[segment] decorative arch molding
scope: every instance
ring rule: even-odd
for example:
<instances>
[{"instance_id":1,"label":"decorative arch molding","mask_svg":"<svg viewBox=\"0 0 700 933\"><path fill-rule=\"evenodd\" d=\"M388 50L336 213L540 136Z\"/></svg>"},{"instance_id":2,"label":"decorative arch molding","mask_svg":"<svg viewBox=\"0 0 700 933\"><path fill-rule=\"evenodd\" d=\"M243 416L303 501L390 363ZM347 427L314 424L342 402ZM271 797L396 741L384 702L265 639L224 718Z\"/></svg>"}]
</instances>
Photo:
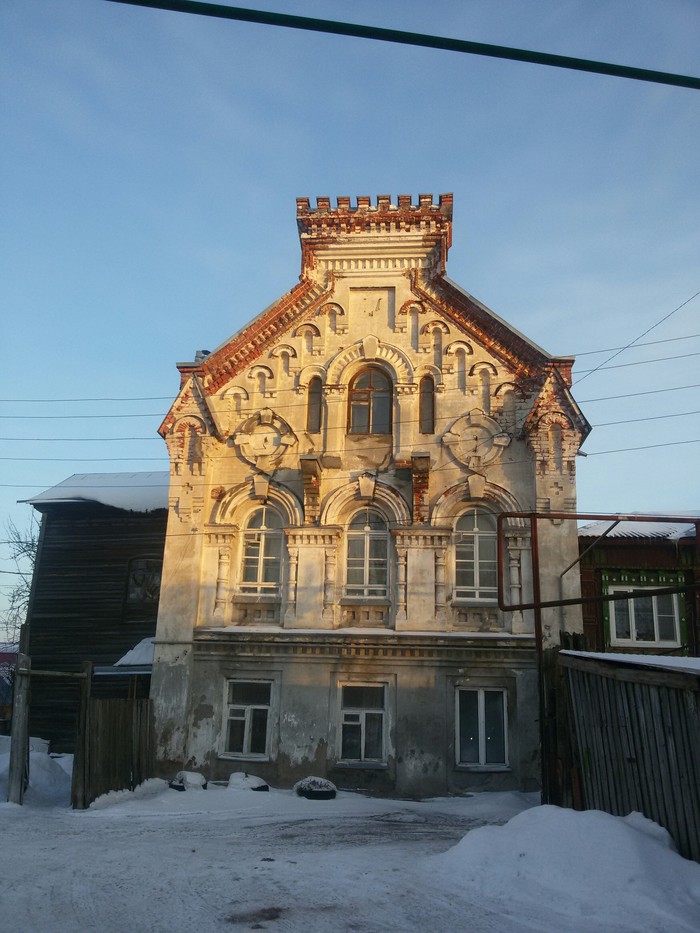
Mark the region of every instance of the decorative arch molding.
<instances>
[{"instance_id":1,"label":"decorative arch molding","mask_svg":"<svg viewBox=\"0 0 700 933\"><path fill-rule=\"evenodd\" d=\"M442 372L438 367L432 364L423 364L415 368L414 378L417 383L425 376L431 376L435 382L436 388L442 388Z\"/></svg>"},{"instance_id":2,"label":"decorative arch molding","mask_svg":"<svg viewBox=\"0 0 700 933\"><path fill-rule=\"evenodd\" d=\"M224 399L234 399L238 397L244 401L249 401L249 393L245 387L238 385L234 385L221 392L219 398Z\"/></svg>"},{"instance_id":3,"label":"decorative arch molding","mask_svg":"<svg viewBox=\"0 0 700 933\"><path fill-rule=\"evenodd\" d=\"M189 414L182 416L174 421L169 434L173 436L190 432L200 435L204 435L209 433L208 428L204 420L198 416Z\"/></svg>"},{"instance_id":4,"label":"decorative arch molding","mask_svg":"<svg viewBox=\"0 0 700 933\"><path fill-rule=\"evenodd\" d=\"M390 524L401 526L410 525L411 521L410 509L402 495L386 484L376 481L373 474L364 474L354 481L338 489L327 497L321 508L320 525L342 525L352 513L363 506L376 506L385 513Z\"/></svg>"},{"instance_id":5,"label":"decorative arch molding","mask_svg":"<svg viewBox=\"0 0 700 933\"><path fill-rule=\"evenodd\" d=\"M552 412L544 413L536 422L533 429L535 433L541 430L547 430L556 425L567 431L574 431L574 426L571 420L564 412L558 410Z\"/></svg>"},{"instance_id":6,"label":"decorative arch molding","mask_svg":"<svg viewBox=\"0 0 700 933\"><path fill-rule=\"evenodd\" d=\"M269 358L279 358L286 354L291 359L297 359L297 351L293 346L284 344L272 348L269 354Z\"/></svg>"},{"instance_id":7,"label":"decorative arch molding","mask_svg":"<svg viewBox=\"0 0 700 933\"><path fill-rule=\"evenodd\" d=\"M498 374L497 368L491 363L484 361L473 364L469 371L469 375L473 376L483 371L487 372L496 377Z\"/></svg>"},{"instance_id":8,"label":"decorative arch molding","mask_svg":"<svg viewBox=\"0 0 700 933\"><path fill-rule=\"evenodd\" d=\"M273 379L273 371L266 365L259 364L251 367L246 374L246 378L253 381L262 374L267 381Z\"/></svg>"},{"instance_id":9,"label":"decorative arch molding","mask_svg":"<svg viewBox=\"0 0 700 933\"><path fill-rule=\"evenodd\" d=\"M399 315L407 315L413 311L419 314L423 314L427 313L428 309L423 302L416 299L409 299L402 304L399 310Z\"/></svg>"},{"instance_id":10,"label":"decorative arch molding","mask_svg":"<svg viewBox=\"0 0 700 933\"><path fill-rule=\"evenodd\" d=\"M296 338L310 333L313 337L320 338L321 334L319 328L315 325L309 322L305 322L297 327L292 333L292 336Z\"/></svg>"},{"instance_id":11,"label":"decorative arch molding","mask_svg":"<svg viewBox=\"0 0 700 933\"><path fill-rule=\"evenodd\" d=\"M444 355L450 357L455 355L458 351L462 350L466 355L470 356L474 354L473 347L467 341L461 340L454 340L444 349Z\"/></svg>"},{"instance_id":12,"label":"decorative arch molding","mask_svg":"<svg viewBox=\"0 0 700 933\"><path fill-rule=\"evenodd\" d=\"M420 329L420 335L423 336L433 333L436 329L441 331L444 335L449 335L450 331L447 325L443 321L436 319L432 319L424 324Z\"/></svg>"},{"instance_id":13,"label":"decorative arch molding","mask_svg":"<svg viewBox=\"0 0 700 933\"><path fill-rule=\"evenodd\" d=\"M480 495L475 497L470 494L468 481L448 488L440 497L435 505L431 518L431 525L439 527L453 527L458 517L468 509L476 507L484 507L496 513L515 511L522 511L522 506L512 493L499 485L485 481ZM525 527L525 519L510 519L508 523L509 527Z\"/></svg>"},{"instance_id":14,"label":"decorative arch molding","mask_svg":"<svg viewBox=\"0 0 700 933\"><path fill-rule=\"evenodd\" d=\"M301 369L298 375L297 389L304 391L307 389L311 379L315 377L320 378L323 385L325 385L326 379L326 368L318 364L312 364Z\"/></svg>"},{"instance_id":15,"label":"decorative arch molding","mask_svg":"<svg viewBox=\"0 0 700 933\"><path fill-rule=\"evenodd\" d=\"M370 335L362 340L341 351L332 358L327 367L327 383L333 385L346 384L355 373L358 363L363 364L373 362L383 363L388 370L393 382L401 384L413 384L413 367L407 355L400 349L390 344L384 344L375 337Z\"/></svg>"},{"instance_id":16,"label":"decorative arch molding","mask_svg":"<svg viewBox=\"0 0 700 933\"><path fill-rule=\"evenodd\" d=\"M330 322L331 328L338 334L342 334L347 332L347 314L344 308L336 302L327 302L318 309L315 314L316 317L327 316Z\"/></svg>"},{"instance_id":17,"label":"decorative arch molding","mask_svg":"<svg viewBox=\"0 0 700 933\"><path fill-rule=\"evenodd\" d=\"M521 399L526 398L526 394L522 387L516 382L509 381L501 383L496 387L493 393L495 397L501 397L509 391L512 391L515 395Z\"/></svg>"},{"instance_id":18,"label":"decorative arch molding","mask_svg":"<svg viewBox=\"0 0 700 933\"><path fill-rule=\"evenodd\" d=\"M265 491L261 495L260 484L255 482L260 477L256 476L243 483L229 489L215 505L211 514L210 523L216 525L242 525L250 513L262 503L275 507L280 511L285 527L294 527L303 525L303 507L294 494L288 488L266 478Z\"/></svg>"}]
</instances>

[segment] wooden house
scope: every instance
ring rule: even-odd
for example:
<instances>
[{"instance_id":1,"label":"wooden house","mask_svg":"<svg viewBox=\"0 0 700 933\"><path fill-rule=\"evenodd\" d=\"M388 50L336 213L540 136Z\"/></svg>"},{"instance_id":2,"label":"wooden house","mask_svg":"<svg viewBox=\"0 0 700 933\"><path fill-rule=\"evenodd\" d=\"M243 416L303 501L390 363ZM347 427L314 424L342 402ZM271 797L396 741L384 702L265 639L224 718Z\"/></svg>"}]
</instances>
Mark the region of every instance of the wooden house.
<instances>
[{"instance_id":1,"label":"wooden house","mask_svg":"<svg viewBox=\"0 0 700 933\"><path fill-rule=\"evenodd\" d=\"M77 672L85 661L91 661L101 673L93 679L93 696L148 696L150 672L141 666L138 671L112 666L140 641L155 635L167 512L167 473L78 474L27 501L43 515L28 614L20 650L29 655L33 670ZM34 677L31 688L30 734L51 740L51 751L73 751L78 688L74 679Z\"/></svg>"},{"instance_id":2,"label":"wooden house","mask_svg":"<svg viewBox=\"0 0 700 933\"><path fill-rule=\"evenodd\" d=\"M620 521L611 530L609 521L592 522L578 529L579 539L582 595L586 597L630 593L630 600L589 603L583 605L583 623L588 649L594 651L698 656L700 652L700 633L698 619L698 602L700 591L694 588L700 581L700 551L698 545L698 522L691 524L673 523L673 516L662 522ZM652 590L664 588L680 590L674 593L650 595Z\"/></svg>"}]
</instances>

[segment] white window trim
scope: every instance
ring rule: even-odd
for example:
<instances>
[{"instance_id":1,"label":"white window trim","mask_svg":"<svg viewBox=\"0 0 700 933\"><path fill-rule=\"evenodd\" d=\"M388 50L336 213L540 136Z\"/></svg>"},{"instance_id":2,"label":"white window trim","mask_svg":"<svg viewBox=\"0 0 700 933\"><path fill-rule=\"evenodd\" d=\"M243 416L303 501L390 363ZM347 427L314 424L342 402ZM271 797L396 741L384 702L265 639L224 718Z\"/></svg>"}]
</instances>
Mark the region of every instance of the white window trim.
<instances>
[{"instance_id":1,"label":"white window trim","mask_svg":"<svg viewBox=\"0 0 700 933\"><path fill-rule=\"evenodd\" d=\"M658 625L657 596L651 596L655 636L655 640L640 640L636 638L636 632L634 622L634 614L633 597L631 597L632 606L630 608L630 638L618 638L616 628L615 609L619 601L610 601L609 619L610 631L610 644L614 646L656 647L654 646L681 647L681 619L679 602L677 594L670 594L673 604L673 613L676 637L671 640L663 640L658 637ZM642 591L662 588L662 584L652 585L624 584L613 584L608 586L608 593L626 592L642 596L646 595Z\"/></svg>"},{"instance_id":2,"label":"white window trim","mask_svg":"<svg viewBox=\"0 0 700 933\"><path fill-rule=\"evenodd\" d=\"M242 760L269 761L271 756L271 745L273 714L275 703L276 681L271 678L262 678L251 676L241 676L224 678L223 721L221 735L222 748L219 757L228 759ZM231 683L247 683L269 684L270 688L270 699L268 705L254 704L245 705L228 703L229 687ZM250 727L251 713L252 709L267 709L267 719L265 753L253 753L245 750L246 746L250 746ZM245 709L244 749L241 753L227 750L228 725L231 719L230 712L231 707Z\"/></svg>"},{"instance_id":3,"label":"white window trim","mask_svg":"<svg viewBox=\"0 0 700 933\"><path fill-rule=\"evenodd\" d=\"M497 604L498 592L498 587L486 587L478 585L480 574L480 559L479 555L480 543L479 538L484 539L490 535L497 539L497 532L485 531L464 531L455 527L453 538L452 571L454 575L453 594L452 603L459 605L471 605L492 606ZM474 552L474 573L476 585L472 587L462 587L457 585L457 549L466 536L473 540ZM493 514L487 508L475 507L477 511L487 514ZM461 519L463 515L459 515L457 521ZM499 569L496 565L496 574Z\"/></svg>"},{"instance_id":4,"label":"white window trim","mask_svg":"<svg viewBox=\"0 0 700 933\"><path fill-rule=\"evenodd\" d=\"M469 686L462 684L455 687L455 759L456 767L461 770L480 771L501 771L510 770L508 731L509 726L508 707L508 690L502 687L480 686ZM470 763L460 761L461 748L460 735L461 734L459 692L476 692L478 696L479 758L478 762ZM504 750L505 762L486 762L486 741L484 696L486 692L500 693L503 700Z\"/></svg>"},{"instance_id":5,"label":"white window trim","mask_svg":"<svg viewBox=\"0 0 700 933\"><path fill-rule=\"evenodd\" d=\"M344 571L345 576L344 591L344 597L348 600L370 601L374 603L386 603L389 598L391 579L391 567L392 557L391 538L387 518L376 508L371 510L382 516L386 524L384 531L377 531L361 532L348 530L346 533ZM378 590L381 586L369 584L370 556L370 543L372 539L386 541L386 583L381 587L382 593L371 593L370 590ZM363 539L363 584L348 584L349 545L350 539Z\"/></svg>"},{"instance_id":6,"label":"white window trim","mask_svg":"<svg viewBox=\"0 0 700 933\"><path fill-rule=\"evenodd\" d=\"M349 767L382 768L387 767L388 745L388 713L389 691L390 684L386 681L356 681L343 679L337 683L338 709L338 765ZM343 758L342 753L344 716L345 712L363 714L367 712L374 712L378 710L357 709L343 706L343 687L383 687L382 730L382 758ZM361 728L361 744L364 748L364 737L365 731L363 718Z\"/></svg>"},{"instance_id":7,"label":"white window trim","mask_svg":"<svg viewBox=\"0 0 700 933\"><path fill-rule=\"evenodd\" d=\"M279 599L283 591L286 560L284 529L268 528L260 529L247 527L254 513L260 510L260 506L247 514L240 536L240 546L238 580L236 591L238 595L245 597L267 597L271 599ZM279 581L267 583L262 580L265 568L264 547L264 537L279 537L280 543L279 574ZM247 545L254 537L259 543L256 580L248 582L244 581ZM274 506L265 506L277 512Z\"/></svg>"}]
</instances>

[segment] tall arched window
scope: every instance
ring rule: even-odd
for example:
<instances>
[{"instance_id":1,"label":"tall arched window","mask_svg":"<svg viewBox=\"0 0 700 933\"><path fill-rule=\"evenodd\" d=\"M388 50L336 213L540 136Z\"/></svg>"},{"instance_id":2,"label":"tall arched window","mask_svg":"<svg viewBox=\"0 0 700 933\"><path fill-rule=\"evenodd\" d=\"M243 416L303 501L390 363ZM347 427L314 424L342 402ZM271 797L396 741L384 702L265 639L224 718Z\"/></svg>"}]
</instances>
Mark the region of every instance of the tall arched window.
<instances>
[{"instance_id":1,"label":"tall arched window","mask_svg":"<svg viewBox=\"0 0 700 933\"><path fill-rule=\"evenodd\" d=\"M322 383L320 377L314 376L309 383L307 393L307 432L312 434L321 432L322 402Z\"/></svg>"},{"instance_id":2,"label":"tall arched window","mask_svg":"<svg viewBox=\"0 0 700 933\"><path fill-rule=\"evenodd\" d=\"M283 528L282 518L274 508L267 506L255 510L250 516L244 530L240 592L274 595L279 593L282 578Z\"/></svg>"},{"instance_id":3,"label":"tall arched window","mask_svg":"<svg viewBox=\"0 0 700 933\"><path fill-rule=\"evenodd\" d=\"M435 388L432 376L425 376L420 380L419 389L419 430L421 434L433 434L435 430Z\"/></svg>"},{"instance_id":4,"label":"tall arched window","mask_svg":"<svg viewBox=\"0 0 700 933\"><path fill-rule=\"evenodd\" d=\"M389 529L385 518L378 510L366 508L355 513L348 526L347 541L346 594L351 597L365 597L386 598L388 591Z\"/></svg>"},{"instance_id":5,"label":"tall arched window","mask_svg":"<svg viewBox=\"0 0 700 933\"><path fill-rule=\"evenodd\" d=\"M497 596L497 533L496 518L493 513L479 508L474 508L460 516L456 524L455 561L455 598L494 602Z\"/></svg>"},{"instance_id":6,"label":"tall arched window","mask_svg":"<svg viewBox=\"0 0 700 933\"><path fill-rule=\"evenodd\" d=\"M349 394L349 408L348 429L351 434L390 434L392 429L391 407L392 403L392 383L388 376L378 367L370 366L358 373L350 383Z\"/></svg>"}]
</instances>

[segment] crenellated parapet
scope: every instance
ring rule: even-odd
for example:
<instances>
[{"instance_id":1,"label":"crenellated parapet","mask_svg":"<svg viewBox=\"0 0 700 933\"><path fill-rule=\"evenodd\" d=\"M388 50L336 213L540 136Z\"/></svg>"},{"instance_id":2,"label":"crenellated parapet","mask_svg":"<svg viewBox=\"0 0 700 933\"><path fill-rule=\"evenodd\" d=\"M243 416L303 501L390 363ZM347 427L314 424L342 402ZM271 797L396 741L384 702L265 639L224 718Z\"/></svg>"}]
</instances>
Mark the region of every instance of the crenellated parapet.
<instances>
[{"instance_id":1,"label":"crenellated parapet","mask_svg":"<svg viewBox=\"0 0 700 933\"><path fill-rule=\"evenodd\" d=\"M317 197L315 209L311 206L309 198L297 198L297 222L302 248L302 274L314 268L318 253L340 241L351 241L353 237L361 235L366 239L367 235L388 239L400 236L405 243L412 235L420 245L420 252L430 256L438 271L443 272L451 244L453 199L453 194L441 194L435 204L432 194L420 194L415 204L410 195L399 195L395 204L388 195L379 195L373 203L369 196L358 196L354 205L349 197L338 197L334 208L329 197Z\"/></svg>"}]
</instances>

